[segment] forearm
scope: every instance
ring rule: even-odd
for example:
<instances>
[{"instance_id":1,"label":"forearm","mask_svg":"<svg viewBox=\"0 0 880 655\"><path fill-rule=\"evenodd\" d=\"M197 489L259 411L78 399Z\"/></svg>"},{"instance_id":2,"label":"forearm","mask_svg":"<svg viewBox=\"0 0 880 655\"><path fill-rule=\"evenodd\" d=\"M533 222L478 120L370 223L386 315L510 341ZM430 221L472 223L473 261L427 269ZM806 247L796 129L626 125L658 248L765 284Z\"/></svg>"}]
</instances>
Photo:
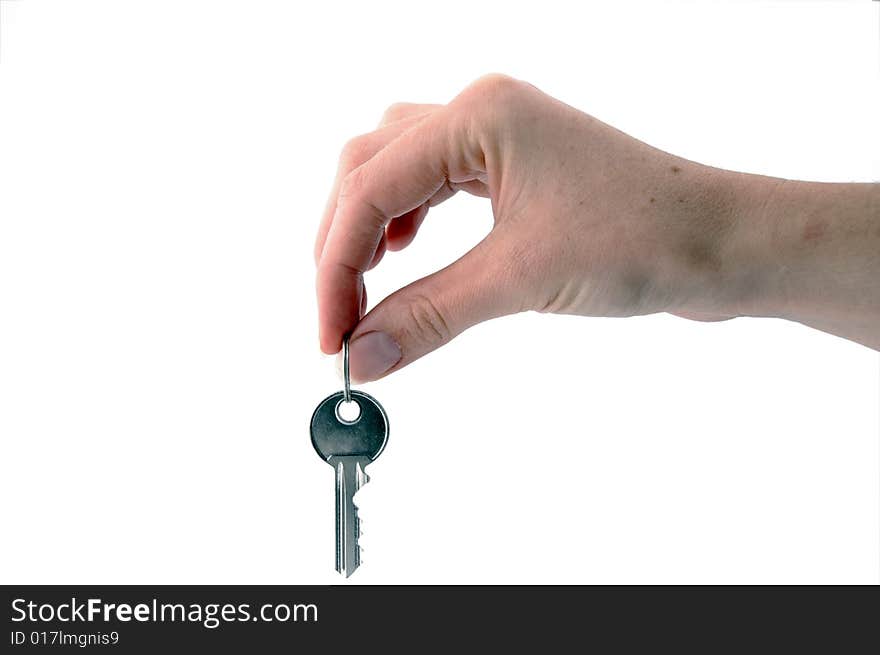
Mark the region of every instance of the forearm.
<instances>
[{"instance_id":1,"label":"forearm","mask_svg":"<svg viewBox=\"0 0 880 655\"><path fill-rule=\"evenodd\" d=\"M723 236L723 258L737 290L729 309L732 315L784 317L880 350L880 184L802 182L742 174L729 174L724 184L735 201L720 204L730 207L730 227Z\"/></svg>"}]
</instances>

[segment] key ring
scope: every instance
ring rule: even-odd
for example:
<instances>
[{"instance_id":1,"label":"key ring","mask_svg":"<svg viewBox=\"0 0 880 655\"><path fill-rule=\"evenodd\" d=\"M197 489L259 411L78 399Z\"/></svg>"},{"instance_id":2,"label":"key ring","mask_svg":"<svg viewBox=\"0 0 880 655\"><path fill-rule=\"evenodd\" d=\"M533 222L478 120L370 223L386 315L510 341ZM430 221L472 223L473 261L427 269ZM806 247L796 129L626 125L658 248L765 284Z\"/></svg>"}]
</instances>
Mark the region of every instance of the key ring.
<instances>
[{"instance_id":1,"label":"key ring","mask_svg":"<svg viewBox=\"0 0 880 655\"><path fill-rule=\"evenodd\" d=\"M349 359L349 339L350 335L345 335L343 339L343 365L344 387L344 402L348 403L352 402L350 384Z\"/></svg>"}]
</instances>

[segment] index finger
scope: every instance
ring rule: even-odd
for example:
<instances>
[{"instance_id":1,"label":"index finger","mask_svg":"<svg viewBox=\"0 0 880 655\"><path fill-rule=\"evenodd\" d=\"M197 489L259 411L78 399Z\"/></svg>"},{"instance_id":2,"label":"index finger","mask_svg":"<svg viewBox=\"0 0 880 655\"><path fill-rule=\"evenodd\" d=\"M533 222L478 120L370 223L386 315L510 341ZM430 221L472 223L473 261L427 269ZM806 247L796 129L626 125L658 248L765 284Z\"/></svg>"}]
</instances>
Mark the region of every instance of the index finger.
<instances>
[{"instance_id":1,"label":"index finger","mask_svg":"<svg viewBox=\"0 0 880 655\"><path fill-rule=\"evenodd\" d=\"M343 335L352 330L359 319L359 306L363 273L367 270L388 222L424 204L448 181L462 181L476 178L477 172L471 162L476 159L462 136L466 131L457 129L442 108L395 139L371 159L351 172L342 183L335 216L327 235L317 275L320 343L324 353L333 354L340 349Z\"/></svg>"}]
</instances>

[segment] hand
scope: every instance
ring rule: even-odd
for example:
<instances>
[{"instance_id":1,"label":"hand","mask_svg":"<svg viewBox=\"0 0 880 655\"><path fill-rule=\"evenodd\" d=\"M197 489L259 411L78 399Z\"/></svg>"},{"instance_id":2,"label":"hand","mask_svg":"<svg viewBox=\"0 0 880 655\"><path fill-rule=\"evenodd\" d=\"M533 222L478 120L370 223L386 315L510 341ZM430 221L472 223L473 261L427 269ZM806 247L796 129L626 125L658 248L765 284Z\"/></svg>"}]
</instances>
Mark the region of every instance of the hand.
<instances>
[{"instance_id":1,"label":"hand","mask_svg":"<svg viewBox=\"0 0 880 655\"><path fill-rule=\"evenodd\" d=\"M359 382L379 378L434 350L474 324L506 314L529 310L596 316L627 316L667 311L690 318L713 320L742 314L773 315L773 302L789 307L791 298L780 298L778 289L792 287L778 272L787 250L774 251L774 221L782 221L769 210L790 205L790 197L779 192L784 180L733 173L694 163L652 148L522 82L494 74L476 81L447 105L393 105L377 131L356 138L347 144L315 247L321 347L325 353L339 352L343 335L351 331L351 374ZM491 199L495 227L485 239L453 264L392 294L367 314L363 275L389 250L400 250L411 242L430 208L461 190Z\"/></svg>"}]
</instances>

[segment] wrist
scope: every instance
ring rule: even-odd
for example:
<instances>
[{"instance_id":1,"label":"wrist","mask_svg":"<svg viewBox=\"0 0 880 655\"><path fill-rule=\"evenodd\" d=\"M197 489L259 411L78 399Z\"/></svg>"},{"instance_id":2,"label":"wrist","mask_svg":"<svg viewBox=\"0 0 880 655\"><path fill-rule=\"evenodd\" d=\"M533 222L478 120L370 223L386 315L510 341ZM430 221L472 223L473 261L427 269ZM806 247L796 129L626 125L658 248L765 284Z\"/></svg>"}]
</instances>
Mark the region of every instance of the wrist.
<instances>
[{"instance_id":1,"label":"wrist","mask_svg":"<svg viewBox=\"0 0 880 655\"><path fill-rule=\"evenodd\" d=\"M788 303L785 271L790 264L789 253L792 237L778 210L779 199L796 183L785 179L722 170L719 174L719 194L727 200L723 204L727 208L729 228L722 236L722 256L724 263L724 277L718 282L725 286L726 294L720 293L731 316L783 317Z\"/></svg>"},{"instance_id":2,"label":"wrist","mask_svg":"<svg viewBox=\"0 0 880 655\"><path fill-rule=\"evenodd\" d=\"M670 270L674 271L676 293L670 295L673 300L670 312L695 317L782 316L787 302L783 272L786 264L780 257L781 246L788 238L778 220L776 208L779 194L790 181L700 166L689 181L688 194L697 200L682 208L670 221L677 236L668 257Z\"/></svg>"},{"instance_id":3,"label":"wrist","mask_svg":"<svg viewBox=\"0 0 880 655\"><path fill-rule=\"evenodd\" d=\"M680 251L687 254L696 244L708 243L713 256L701 264L693 255L679 259L689 264L691 283L681 311L731 317L740 316L773 317L797 321L876 348L880 345L880 285L875 284L880 272L880 185L860 183L827 183L796 181L710 169L704 174L703 228L699 220L686 231Z\"/></svg>"}]
</instances>

